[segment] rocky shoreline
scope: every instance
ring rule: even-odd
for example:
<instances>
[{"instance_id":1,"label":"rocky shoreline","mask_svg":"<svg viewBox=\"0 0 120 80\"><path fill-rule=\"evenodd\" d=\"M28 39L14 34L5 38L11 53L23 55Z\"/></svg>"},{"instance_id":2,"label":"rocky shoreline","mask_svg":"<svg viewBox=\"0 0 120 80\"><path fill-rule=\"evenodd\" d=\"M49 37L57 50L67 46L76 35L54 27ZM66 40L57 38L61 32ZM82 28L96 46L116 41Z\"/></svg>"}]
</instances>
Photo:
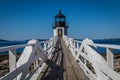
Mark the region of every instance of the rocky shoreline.
<instances>
[{"instance_id":1,"label":"rocky shoreline","mask_svg":"<svg viewBox=\"0 0 120 80\"><path fill-rule=\"evenodd\" d=\"M8 58L9 60L9 55L5 54L6 55L0 55L0 77L4 76L5 74L9 72L9 63Z\"/></svg>"},{"instance_id":2,"label":"rocky shoreline","mask_svg":"<svg viewBox=\"0 0 120 80\"><path fill-rule=\"evenodd\" d=\"M9 55L7 54L3 55L0 55L0 77L4 76L5 74L9 72ZM17 59L19 58L20 54L18 54L16 55Z\"/></svg>"},{"instance_id":3,"label":"rocky shoreline","mask_svg":"<svg viewBox=\"0 0 120 80\"><path fill-rule=\"evenodd\" d=\"M119 54L114 54L114 70L118 73L120 73L120 54L118 53ZM106 61L106 54L102 54L102 55Z\"/></svg>"}]
</instances>

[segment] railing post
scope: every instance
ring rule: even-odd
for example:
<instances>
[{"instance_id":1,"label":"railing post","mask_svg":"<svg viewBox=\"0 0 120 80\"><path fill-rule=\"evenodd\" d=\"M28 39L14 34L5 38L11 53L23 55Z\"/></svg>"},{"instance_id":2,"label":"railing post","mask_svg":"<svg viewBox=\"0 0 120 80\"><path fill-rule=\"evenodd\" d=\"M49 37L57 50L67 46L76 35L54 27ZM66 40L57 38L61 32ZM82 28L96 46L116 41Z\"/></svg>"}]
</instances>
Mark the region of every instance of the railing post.
<instances>
[{"instance_id":1,"label":"railing post","mask_svg":"<svg viewBox=\"0 0 120 80\"><path fill-rule=\"evenodd\" d=\"M47 48L51 47L50 46L50 40L46 43L48 44ZM47 52L49 53L50 52L50 48Z\"/></svg>"},{"instance_id":2,"label":"railing post","mask_svg":"<svg viewBox=\"0 0 120 80\"><path fill-rule=\"evenodd\" d=\"M34 62L33 65L33 69L37 68L36 67L36 62Z\"/></svg>"},{"instance_id":3,"label":"railing post","mask_svg":"<svg viewBox=\"0 0 120 80\"><path fill-rule=\"evenodd\" d=\"M55 45L55 36L53 39L53 45Z\"/></svg>"},{"instance_id":4,"label":"railing post","mask_svg":"<svg viewBox=\"0 0 120 80\"><path fill-rule=\"evenodd\" d=\"M38 67L38 60L36 60L36 67ZM39 74L39 71L37 69L36 73Z\"/></svg>"},{"instance_id":5,"label":"railing post","mask_svg":"<svg viewBox=\"0 0 120 80\"><path fill-rule=\"evenodd\" d=\"M80 43L76 42L76 50L77 54L76 55L76 59L78 56L79 48L79 44Z\"/></svg>"},{"instance_id":6,"label":"railing post","mask_svg":"<svg viewBox=\"0 0 120 80\"><path fill-rule=\"evenodd\" d=\"M14 48L13 50L9 50L9 71L11 72L15 70L16 68L16 50ZM13 79L16 80L17 80L17 78Z\"/></svg>"},{"instance_id":7,"label":"railing post","mask_svg":"<svg viewBox=\"0 0 120 80\"><path fill-rule=\"evenodd\" d=\"M50 44L49 48L51 45L51 38L49 44Z\"/></svg>"},{"instance_id":8,"label":"railing post","mask_svg":"<svg viewBox=\"0 0 120 80\"><path fill-rule=\"evenodd\" d=\"M52 46L53 42L54 41L50 40L50 46Z\"/></svg>"},{"instance_id":9,"label":"railing post","mask_svg":"<svg viewBox=\"0 0 120 80\"><path fill-rule=\"evenodd\" d=\"M16 69L16 50L14 48L13 50L9 50L9 71L11 72Z\"/></svg>"},{"instance_id":10,"label":"railing post","mask_svg":"<svg viewBox=\"0 0 120 80\"><path fill-rule=\"evenodd\" d=\"M75 46L75 41L73 41L73 48L75 54L76 44Z\"/></svg>"},{"instance_id":11,"label":"railing post","mask_svg":"<svg viewBox=\"0 0 120 80\"><path fill-rule=\"evenodd\" d=\"M46 50L46 42L44 42L44 50Z\"/></svg>"},{"instance_id":12,"label":"railing post","mask_svg":"<svg viewBox=\"0 0 120 80\"><path fill-rule=\"evenodd\" d=\"M114 69L114 56L112 52L112 49L108 48L107 49L107 63L109 67L109 68Z\"/></svg>"},{"instance_id":13,"label":"railing post","mask_svg":"<svg viewBox=\"0 0 120 80\"><path fill-rule=\"evenodd\" d=\"M79 43L77 41L77 49L79 49Z\"/></svg>"},{"instance_id":14,"label":"railing post","mask_svg":"<svg viewBox=\"0 0 120 80\"><path fill-rule=\"evenodd\" d=\"M48 41L48 47L50 47L50 41Z\"/></svg>"}]
</instances>

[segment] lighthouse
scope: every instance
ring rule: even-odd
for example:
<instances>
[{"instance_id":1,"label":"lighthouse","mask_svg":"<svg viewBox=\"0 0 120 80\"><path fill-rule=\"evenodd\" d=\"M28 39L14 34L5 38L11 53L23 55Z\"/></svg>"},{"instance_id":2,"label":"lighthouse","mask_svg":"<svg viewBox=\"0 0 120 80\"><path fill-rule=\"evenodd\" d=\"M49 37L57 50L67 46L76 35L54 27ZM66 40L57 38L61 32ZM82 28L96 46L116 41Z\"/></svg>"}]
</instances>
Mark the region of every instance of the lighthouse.
<instances>
[{"instance_id":1,"label":"lighthouse","mask_svg":"<svg viewBox=\"0 0 120 80\"><path fill-rule=\"evenodd\" d=\"M53 29L53 32L54 36L62 37L63 35L67 35L67 30L68 26L66 24L66 17L63 15L61 10L59 10L59 12L55 17Z\"/></svg>"}]
</instances>

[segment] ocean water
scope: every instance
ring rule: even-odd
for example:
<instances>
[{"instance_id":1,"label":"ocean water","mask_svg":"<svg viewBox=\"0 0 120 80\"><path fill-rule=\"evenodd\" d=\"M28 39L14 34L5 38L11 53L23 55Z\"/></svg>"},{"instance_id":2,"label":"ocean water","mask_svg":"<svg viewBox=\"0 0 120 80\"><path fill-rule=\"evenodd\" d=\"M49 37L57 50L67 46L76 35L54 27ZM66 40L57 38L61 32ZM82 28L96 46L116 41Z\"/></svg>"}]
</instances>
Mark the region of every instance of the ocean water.
<instances>
[{"instance_id":1,"label":"ocean water","mask_svg":"<svg viewBox=\"0 0 120 80\"><path fill-rule=\"evenodd\" d=\"M120 45L120 39L102 39L100 40L93 40L94 43L106 44L119 45ZM8 46L22 44L26 44L29 42L27 41L0 41L0 47ZM105 48L97 47L98 48L94 48L98 53L102 54L106 53L106 49ZM22 52L24 48L20 48L16 50L18 52L16 53L21 53ZM119 53L120 55L120 50L115 50L112 52L117 53ZM8 52L0 52L0 54L8 54ZM43 48L43 44L41 44L42 46ZM42 41L43 41L43 40L42 39Z\"/></svg>"},{"instance_id":2,"label":"ocean water","mask_svg":"<svg viewBox=\"0 0 120 80\"><path fill-rule=\"evenodd\" d=\"M27 44L28 41L0 41L0 47L10 46L15 45L23 44ZM19 54L20 52L21 54L24 48L20 48L15 51ZM8 51L4 51L6 52L0 52L0 54L8 54Z\"/></svg>"},{"instance_id":3,"label":"ocean water","mask_svg":"<svg viewBox=\"0 0 120 80\"><path fill-rule=\"evenodd\" d=\"M23 44L27 44L28 43L27 39L26 41L0 41L0 47L10 46ZM16 49L16 52L17 54L22 53L23 49L24 51L24 46L23 48L20 48ZM4 51L6 52L0 52L0 54L8 54L8 51ZM43 47L43 44L40 45ZM42 41L44 40L39 40Z\"/></svg>"},{"instance_id":4,"label":"ocean water","mask_svg":"<svg viewBox=\"0 0 120 80\"><path fill-rule=\"evenodd\" d=\"M93 39L94 43L105 44L118 45L120 45L120 39L104 39L100 40L94 40ZM106 52L106 48L97 47L95 50L99 53L101 54L105 54ZM120 54L120 50L115 49L111 51L114 53L115 54Z\"/></svg>"},{"instance_id":5,"label":"ocean water","mask_svg":"<svg viewBox=\"0 0 120 80\"><path fill-rule=\"evenodd\" d=\"M29 41L0 41L0 47L8 46L21 44L25 44Z\"/></svg>"},{"instance_id":6,"label":"ocean water","mask_svg":"<svg viewBox=\"0 0 120 80\"><path fill-rule=\"evenodd\" d=\"M119 45L120 45L120 39L105 39L97 40L98 39L94 40L93 39L94 43L106 44Z\"/></svg>"}]
</instances>

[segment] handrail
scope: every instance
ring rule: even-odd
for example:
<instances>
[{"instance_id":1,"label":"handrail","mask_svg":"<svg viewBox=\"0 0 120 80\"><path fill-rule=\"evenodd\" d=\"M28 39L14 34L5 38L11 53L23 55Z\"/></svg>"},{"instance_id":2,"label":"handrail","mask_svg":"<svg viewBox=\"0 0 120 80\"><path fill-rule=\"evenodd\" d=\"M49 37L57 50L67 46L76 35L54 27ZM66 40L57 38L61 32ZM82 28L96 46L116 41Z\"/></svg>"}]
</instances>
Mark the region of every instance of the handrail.
<instances>
[{"instance_id":1,"label":"handrail","mask_svg":"<svg viewBox=\"0 0 120 80\"><path fill-rule=\"evenodd\" d=\"M32 46L36 44L21 44L19 45L14 45L10 46L0 47L0 52L8 51L14 49L22 48L28 46Z\"/></svg>"},{"instance_id":2,"label":"handrail","mask_svg":"<svg viewBox=\"0 0 120 80\"><path fill-rule=\"evenodd\" d=\"M112 51L113 49L117 49L120 50L120 45L116 45L102 44L97 44L92 41L93 40L88 39L88 38L78 42L78 41L68 37L64 35L63 38L66 44L71 52L75 59L83 70L90 80L120 80L120 74L119 74L113 70L114 66L114 55ZM102 47L106 48L107 54L106 52L107 56L107 60L106 60L96 51L94 51L96 50L92 48L95 47L93 48ZM81 46L78 46L79 45Z\"/></svg>"},{"instance_id":3,"label":"handrail","mask_svg":"<svg viewBox=\"0 0 120 80\"><path fill-rule=\"evenodd\" d=\"M88 45L100 47L104 47L114 49L119 49L120 51L120 45L116 45L106 44L99 44L93 43L95 44L88 44Z\"/></svg>"},{"instance_id":4,"label":"handrail","mask_svg":"<svg viewBox=\"0 0 120 80\"><path fill-rule=\"evenodd\" d=\"M11 46L3 47L0 48L0 52L9 51L9 58L10 72L4 76L0 78L0 80L11 80L15 79L19 80L23 80L27 79L28 80L33 78L35 79L34 75L35 77L36 75L38 76L46 64L45 65L45 61L49 58L50 58L51 54L54 50L54 47L56 43L57 39L57 37L53 37L53 38L48 39L50 40L40 42L36 40L31 40L27 43L29 44L24 44ZM16 61L16 49L20 48L24 47L25 47L22 53L17 62ZM33 67L34 65L34 69L32 69L31 73L28 73L28 71L32 64ZM44 46L39 45L41 44L42 42Z\"/></svg>"}]
</instances>

